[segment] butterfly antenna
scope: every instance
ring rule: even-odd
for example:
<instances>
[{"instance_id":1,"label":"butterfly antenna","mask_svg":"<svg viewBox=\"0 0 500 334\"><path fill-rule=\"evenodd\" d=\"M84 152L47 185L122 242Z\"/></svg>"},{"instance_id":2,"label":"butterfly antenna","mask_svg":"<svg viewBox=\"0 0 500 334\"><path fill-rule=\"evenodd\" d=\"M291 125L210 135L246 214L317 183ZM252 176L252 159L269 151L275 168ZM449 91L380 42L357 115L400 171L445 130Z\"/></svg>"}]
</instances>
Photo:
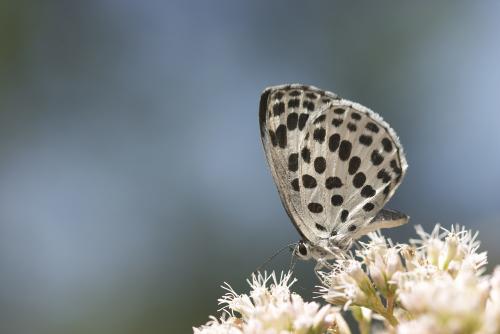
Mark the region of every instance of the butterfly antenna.
<instances>
[{"instance_id":1,"label":"butterfly antenna","mask_svg":"<svg viewBox=\"0 0 500 334\"><path fill-rule=\"evenodd\" d=\"M297 262L297 257L295 253L293 252L292 251L292 255L290 263L289 270L291 272L293 271Z\"/></svg>"},{"instance_id":2,"label":"butterfly antenna","mask_svg":"<svg viewBox=\"0 0 500 334\"><path fill-rule=\"evenodd\" d=\"M291 249L296 245L296 243L292 243L285 246L280 249L274 254L267 259L266 261L256 268L254 272L255 272L259 271L271 261L277 256L282 253L282 252L288 248Z\"/></svg>"}]
</instances>

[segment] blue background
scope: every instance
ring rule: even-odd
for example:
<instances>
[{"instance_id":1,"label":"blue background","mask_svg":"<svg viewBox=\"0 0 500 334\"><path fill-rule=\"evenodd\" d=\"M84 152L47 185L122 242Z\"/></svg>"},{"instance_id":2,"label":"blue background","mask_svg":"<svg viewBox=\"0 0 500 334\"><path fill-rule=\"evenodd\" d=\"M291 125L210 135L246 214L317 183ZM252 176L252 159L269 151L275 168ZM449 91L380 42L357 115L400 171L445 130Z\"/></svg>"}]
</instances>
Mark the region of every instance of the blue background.
<instances>
[{"instance_id":1,"label":"blue background","mask_svg":"<svg viewBox=\"0 0 500 334\"><path fill-rule=\"evenodd\" d=\"M415 236L412 224L422 224L429 230L437 221L447 226L458 222L478 231L493 265L500 259L500 118L499 93L500 81L499 4L495 2L396 2L210 1L0 1L0 333L187 333L217 311L216 298L223 293L219 286L224 280L243 290L245 278L279 248L299 238L283 210L264 157L259 136L257 111L260 92L267 86L295 82L316 85L376 110L396 129L405 148L410 166L405 181L389 205L412 216L411 224L387 233L399 242ZM309 263L297 264L298 292L308 295L316 282ZM291 257L286 252L267 265L266 269L287 269Z\"/></svg>"}]
</instances>

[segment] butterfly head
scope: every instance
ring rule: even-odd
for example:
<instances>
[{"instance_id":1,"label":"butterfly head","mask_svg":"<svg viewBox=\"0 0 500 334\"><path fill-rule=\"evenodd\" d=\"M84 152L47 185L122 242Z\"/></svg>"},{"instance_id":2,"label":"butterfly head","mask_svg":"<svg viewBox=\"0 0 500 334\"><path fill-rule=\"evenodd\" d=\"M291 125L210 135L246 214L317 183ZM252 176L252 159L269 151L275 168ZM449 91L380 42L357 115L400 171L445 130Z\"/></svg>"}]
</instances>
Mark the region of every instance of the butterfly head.
<instances>
[{"instance_id":1,"label":"butterfly head","mask_svg":"<svg viewBox=\"0 0 500 334\"><path fill-rule=\"evenodd\" d=\"M305 240L300 240L296 245L294 250L294 254L300 259L305 260L313 259L317 261L320 260L328 260L338 258L342 254L350 247L350 242L348 246L347 244L337 245L332 243L327 240L323 243L313 244Z\"/></svg>"},{"instance_id":2,"label":"butterfly head","mask_svg":"<svg viewBox=\"0 0 500 334\"><path fill-rule=\"evenodd\" d=\"M299 258L303 260L309 260L311 257L311 253L309 250L310 245L308 242L301 240L296 244L294 251L294 254Z\"/></svg>"}]
</instances>

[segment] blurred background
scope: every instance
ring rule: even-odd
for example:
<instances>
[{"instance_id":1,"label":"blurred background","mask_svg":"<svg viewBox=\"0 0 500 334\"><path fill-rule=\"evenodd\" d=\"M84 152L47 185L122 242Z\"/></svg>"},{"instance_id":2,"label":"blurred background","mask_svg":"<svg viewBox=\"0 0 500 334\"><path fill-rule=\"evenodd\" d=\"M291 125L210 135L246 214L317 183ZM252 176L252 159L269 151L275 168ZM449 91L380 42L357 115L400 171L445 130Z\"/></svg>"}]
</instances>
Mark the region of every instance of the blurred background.
<instances>
[{"instance_id":1,"label":"blurred background","mask_svg":"<svg viewBox=\"0 0 500 334\"><path fill-rule=\"evenodd\" d=\"M264 157L259 136L257 111L260 92L268 85L296 82L315 85L375 109L396 129L405 148L410 167L404 183L388 206L410 214L412 224L387 232L396 242L415 236L413 224L423 224L428 231L437 221L447 226L458 222L480 232L483 248L489 251L490 267L500 260L500 82L499 3L489 2L415 2L403 5L395 2L278 1L58 1L0 0L0 333L30 333L188 333L216 313L221 282L228 281L239 291L247 291L244 279L279 248L299 238L283 210ZM316 283L311 264L299 263L295 271L300 280L295 290L307 296ZM288 269L290 255L287 251L265 266L269 270Z\"/></svg>"}]
</instances>

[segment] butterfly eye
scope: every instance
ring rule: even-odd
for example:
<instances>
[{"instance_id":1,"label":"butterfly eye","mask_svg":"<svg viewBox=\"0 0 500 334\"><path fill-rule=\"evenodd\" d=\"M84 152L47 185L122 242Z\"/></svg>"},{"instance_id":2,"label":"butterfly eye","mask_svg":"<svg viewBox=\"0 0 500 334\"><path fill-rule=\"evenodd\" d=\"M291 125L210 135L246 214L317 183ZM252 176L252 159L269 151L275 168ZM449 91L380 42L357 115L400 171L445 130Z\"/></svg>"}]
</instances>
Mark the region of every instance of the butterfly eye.
<instances>
[{"instance_id":1,"label":"butterfly eye","mask_svg":"<svg viewBox=\"0 0 500 334\"><path fill-rule=\"evenodd\" d=\"M301 240L298 245L298 253L303 256L306 257L308 255L308 251L306 246L305 245Z\"/></svg>"}]
</instances>

